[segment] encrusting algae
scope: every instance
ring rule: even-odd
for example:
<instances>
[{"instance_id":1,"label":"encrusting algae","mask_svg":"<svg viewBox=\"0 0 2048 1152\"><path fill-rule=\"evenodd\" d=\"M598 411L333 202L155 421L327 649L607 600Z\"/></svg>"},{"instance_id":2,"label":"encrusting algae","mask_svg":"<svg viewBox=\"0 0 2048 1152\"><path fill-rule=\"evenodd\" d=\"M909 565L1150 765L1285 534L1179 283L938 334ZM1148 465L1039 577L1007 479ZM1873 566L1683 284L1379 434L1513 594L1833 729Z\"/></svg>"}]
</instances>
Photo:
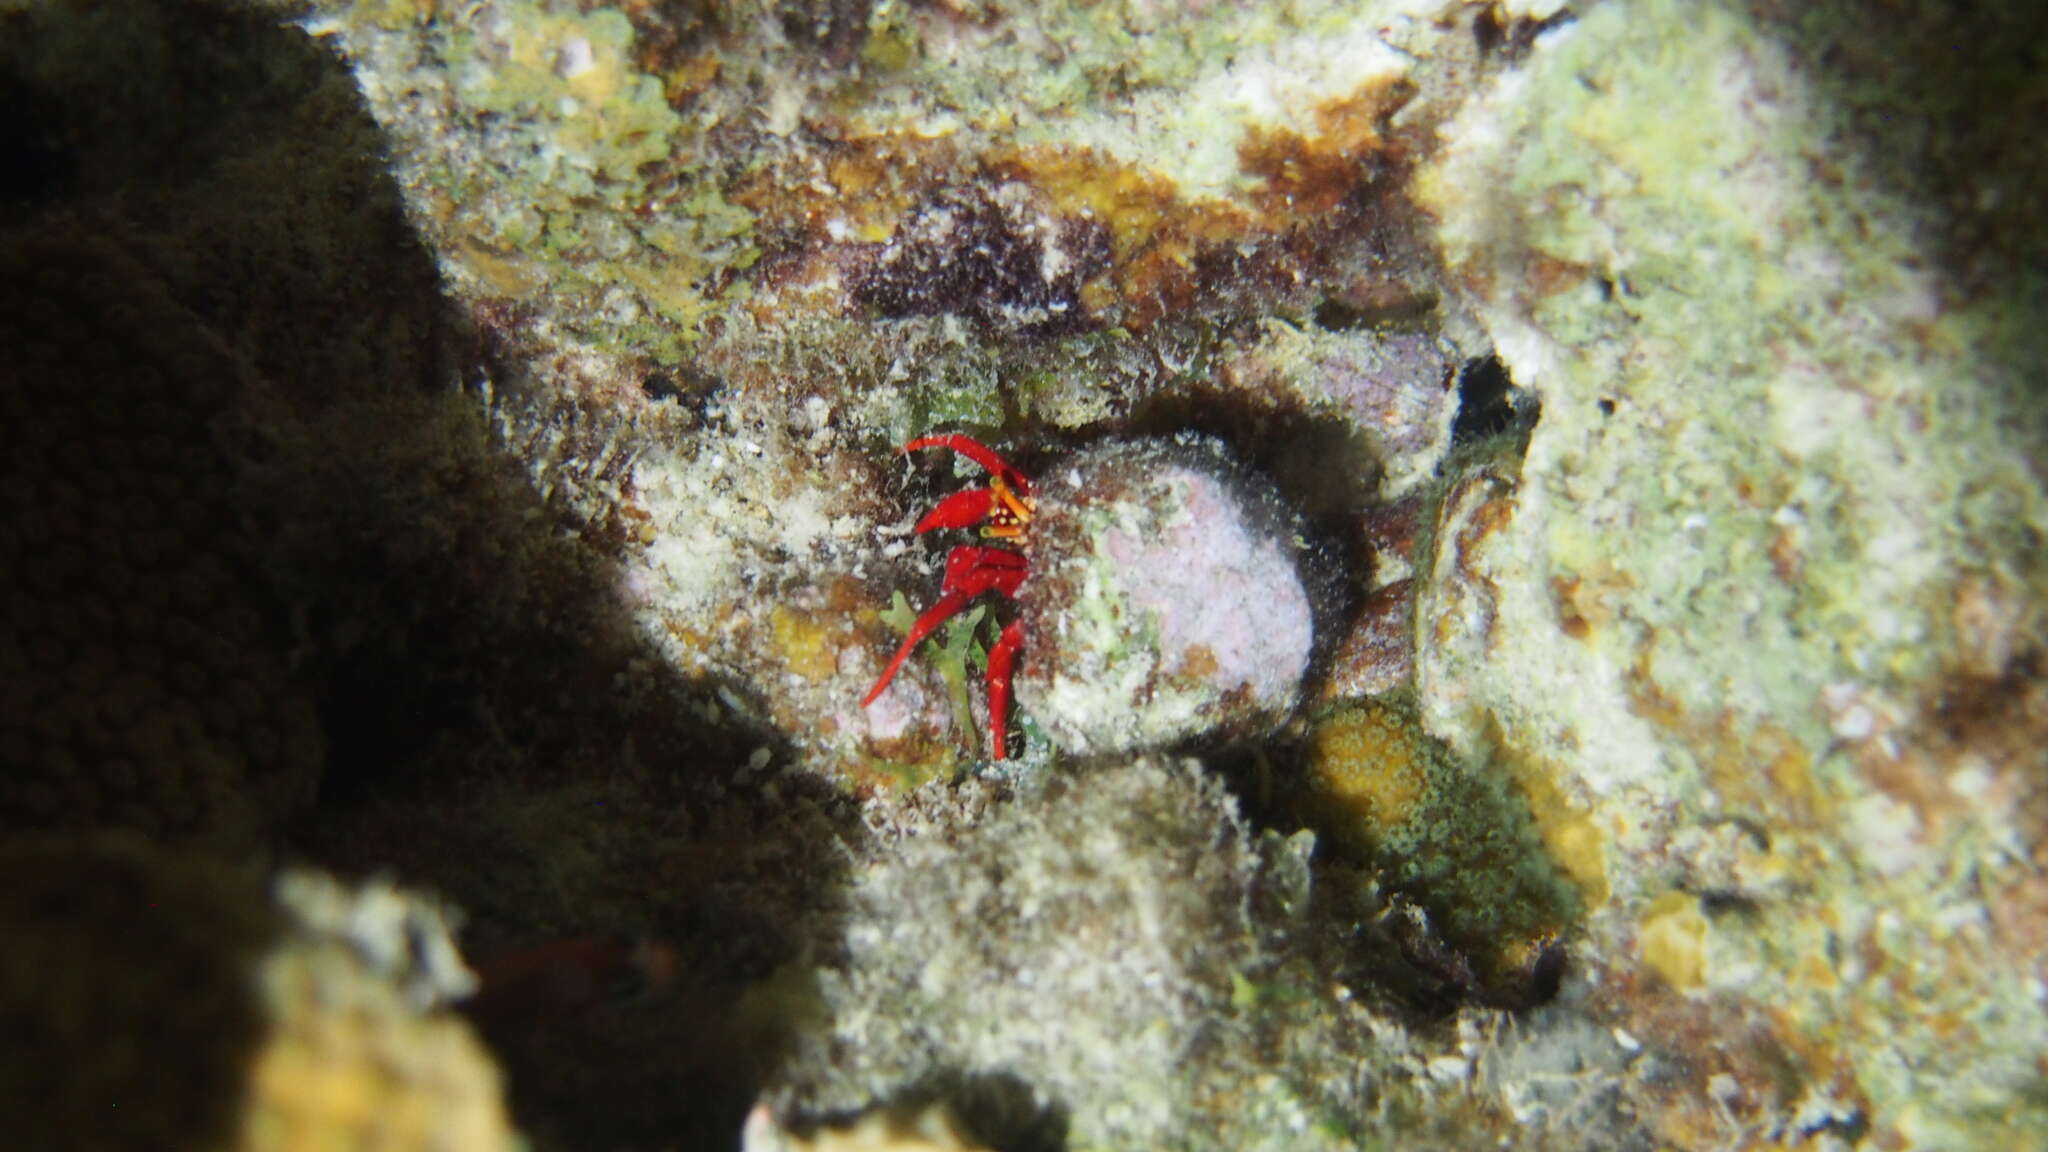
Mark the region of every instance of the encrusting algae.
<instances>
[{"instance_id":1,"label":"encrusting algae","mask_svg":"<svg viewBox=\"0 0 2048 1152\"><path fill-rule=\"evenodd\" d=\"M1521 985L1550 977L1527 970L1570 930L1580 913L1580 894L1546 849L1525 800L1495 764L1466 762L1423 730L1411 706L1386 700L1355 704L1318 719L1310 729L1300 807L1302 817L1343 858L1362 866L1384 892L1422 909L1444 941L1465 959L1488 995L1512 1001L1526 994Z\"/></svg>"}]
</instances>

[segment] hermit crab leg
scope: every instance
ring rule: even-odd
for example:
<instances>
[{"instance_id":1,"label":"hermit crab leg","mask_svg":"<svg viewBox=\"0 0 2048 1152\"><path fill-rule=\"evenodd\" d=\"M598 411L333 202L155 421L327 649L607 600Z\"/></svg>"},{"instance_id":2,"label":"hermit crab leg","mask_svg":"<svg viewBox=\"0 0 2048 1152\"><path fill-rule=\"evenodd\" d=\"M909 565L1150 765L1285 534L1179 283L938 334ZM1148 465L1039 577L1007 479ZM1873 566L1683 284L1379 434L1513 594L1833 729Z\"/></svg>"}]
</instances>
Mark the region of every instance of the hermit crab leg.
<instances>
[{"instance_id":1,"label":"hermit crab leg","mask_svg":"<svg viewBox=\"0 0 2048 1152\"><path fill-rule=\"evenodd\" d=\"M997 642L989 651L986 678L988 692L993 760L1006 759L1007 714L1011 688L1011 677L1016 653L1023 639L1021 622L1013 621L1003 629Z\"/></svg>"},{"instance_id":2,"label":"hermit crab leg","mask_svg":"<svg viewBox=\"0 0 2048 1152\"><path fill-rule=\"evenodd\" d=\"M942 623L963 609L971 600L989 590L1013 597L1027 572L1023 555L1005 549L960 545L949 552L939 600L919 616L881 676L861 703L862 708L869 706L886 688L914 648Z\"/></svg>"},{"instance_id":3,"label":"hermit crab leg","mask_svg":"<svg viewBox=\"0 0 2048 1152\"><path fill-rule=\"evenodd\" d=\"M932 607L919 616L878 680L861 702L861 707L868 707L881 695L915 647L941 624L964 608L974 595L956 591L944 593Z\"/></svg>"}]
</instances>

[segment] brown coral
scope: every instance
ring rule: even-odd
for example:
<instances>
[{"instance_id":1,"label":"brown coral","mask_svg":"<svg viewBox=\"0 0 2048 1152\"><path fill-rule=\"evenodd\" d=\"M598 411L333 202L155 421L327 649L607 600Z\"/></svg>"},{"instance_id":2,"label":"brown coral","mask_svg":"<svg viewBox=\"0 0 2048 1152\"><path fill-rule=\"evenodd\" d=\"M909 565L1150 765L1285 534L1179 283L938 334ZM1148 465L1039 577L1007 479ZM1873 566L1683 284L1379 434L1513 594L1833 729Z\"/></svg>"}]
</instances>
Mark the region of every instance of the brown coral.
<instances>
[{"instance_id":1,"label":"brown coral","mask_svg":"<svg viewBox=\"0 0 2048 1152\"><path fill-rule=\"evenodd\" d=\"M61 230L46 238L0 237L0 339L13 363L0 386L0 519L10 525L9 564L0 586L0 712L11 719L0 786L0 823L43 828L121 825L163 834L244 837L308 797L324 756L310 697L287 668L280 618L265 611L267 596L239 517L236 462L221 447L249 370L168 294L159 278L103 240Z\"/></svg>"}]
</instances>

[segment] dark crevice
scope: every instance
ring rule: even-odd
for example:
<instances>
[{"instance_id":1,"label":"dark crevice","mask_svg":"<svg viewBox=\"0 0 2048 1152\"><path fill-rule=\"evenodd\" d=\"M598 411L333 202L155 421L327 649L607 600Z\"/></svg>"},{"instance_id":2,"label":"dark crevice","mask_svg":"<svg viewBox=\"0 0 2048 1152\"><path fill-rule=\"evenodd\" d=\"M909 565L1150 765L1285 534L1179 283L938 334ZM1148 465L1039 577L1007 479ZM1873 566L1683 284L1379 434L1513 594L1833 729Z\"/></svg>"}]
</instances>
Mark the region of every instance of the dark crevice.
<instances>
[{"instance_id":1,"label":"dark crevice","mask_svg":"<svg viewBox=\"0 0 2048 1152\"><path fill-rule=\"evenodd\" d=\"M1453 423L1453 443L1462 446L1513 430L1526 431L1533 428L1540 415L1540 405L1533 394L1515 384L1505 364L1495 354L1466 361L1457 376L1458 410Z\"/></svg>"},{"instance_id":2,"label":"dark crevice","mask_svg":"<svg viewBox=\"0 0 2048 1152\"><path fill-rule=\"evenodd\" d=\"M1498 56L1510 62L1519 60L1526 55L1541 35L1576 20L1576 15L1568 8L1562 8L1547 17L1540 19L1505 14L1499 5L1490 5L1480 11L1473 21L1472 29L1476 46L1482 56Z\"/></svg>"},{"instance_id":3,"label":"dark crevice","mask_svg":"<svg viewBox=\"0 0 2048 1152\"><path fill-rule=\"evenodd\" d=\"M938 1110L951 1117L960 1130L958 1134L993 1152L1063 1152L1068 1146L1069 1117L1065 1106L1048 1102L1028 1083L1008 1073L978 1074L947 1072L932 1076L888 1102L889 1113L909 1126L919 1116ZM788 1126L801 1138L813 1137L820 1128L853 1126L871 1114L866 1109L804 1117Z\"/></svg>"}]
</instances>

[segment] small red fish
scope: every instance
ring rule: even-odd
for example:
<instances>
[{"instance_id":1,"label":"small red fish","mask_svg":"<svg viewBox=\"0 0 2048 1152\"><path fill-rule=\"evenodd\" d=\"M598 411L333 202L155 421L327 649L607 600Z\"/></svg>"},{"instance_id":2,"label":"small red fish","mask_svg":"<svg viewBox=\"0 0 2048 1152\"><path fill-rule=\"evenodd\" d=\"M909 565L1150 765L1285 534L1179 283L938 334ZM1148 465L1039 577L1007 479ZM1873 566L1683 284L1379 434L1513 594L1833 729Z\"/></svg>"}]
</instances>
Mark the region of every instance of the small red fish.
<instances>
[{"instance_id":1,"label":"small red fish","mask_svg":"<svg viewBox=\"0 0 2048 1152\"><path fill-rule=\"evenodd\" d=\"M497 952L474 965L479 989L463 1006L480 1020L584 1015L603 1008L660 993L674 983L679 961L673 947L645 938L593 934L556 940L524 948Z\"/></svg>"}]
</instances>

